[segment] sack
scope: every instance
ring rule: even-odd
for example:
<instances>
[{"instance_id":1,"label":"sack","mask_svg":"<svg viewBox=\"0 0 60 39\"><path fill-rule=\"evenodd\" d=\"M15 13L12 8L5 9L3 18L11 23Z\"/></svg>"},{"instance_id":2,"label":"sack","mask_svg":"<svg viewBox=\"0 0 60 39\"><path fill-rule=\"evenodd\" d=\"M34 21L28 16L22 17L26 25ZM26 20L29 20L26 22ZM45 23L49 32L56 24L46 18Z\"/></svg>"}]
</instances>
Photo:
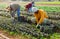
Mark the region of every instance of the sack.
<instances>
[{"instance_id":1,"label":"sack","mask_svg":"<svg viewBox=\"0 0 60 39\"><path fill-rule=\"evenodd\" d=\"M36 18L34 17L30 19L32 20L31 21L32 23L36 23Z\"/></svg>"},{"instance_id":2,"label":"sack","mask_svg":"<svg viewBox=\"0 0 60 39\"><path fill-rule=\"evenodd\" d=\"M23 16L19 16L21 17L18 17L18 21L22 22L26 22L27 20L27 18Z\"/></svg>"}]
</instances>

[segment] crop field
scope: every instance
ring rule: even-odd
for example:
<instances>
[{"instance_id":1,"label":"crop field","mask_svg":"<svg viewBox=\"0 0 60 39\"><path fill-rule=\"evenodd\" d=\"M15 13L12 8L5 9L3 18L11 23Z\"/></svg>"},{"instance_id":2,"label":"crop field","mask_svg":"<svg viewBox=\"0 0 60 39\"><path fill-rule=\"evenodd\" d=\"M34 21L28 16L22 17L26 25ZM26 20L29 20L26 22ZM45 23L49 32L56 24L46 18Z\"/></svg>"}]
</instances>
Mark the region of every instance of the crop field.
<instances>
[{"instance_id":1,"label":"crop field","mask_svg":"<svg viewBox=\"0 0 60 39\"><path fill-rule=\"evenodd\" d=\"M25 22L16 22L14 25L11 21L11 18L9 17L11 17L9 13L9 12L4 11L3 8L4 10L7 5L3 4L1 4L0 7L0 29L8 30L10 33L10 34L14 35L15 33L19 33L16 35L21 34L24 36L28 37L30 39L60 39L60 7L58 6L49 6L51 7L47 6L36 6L37 8L42 9L46 11L49 17L48 19L52 22L53 22L53 25L42 25L44 26L55 26L57 27L52 30L47 30L46 34L47 32L48 34L48 36L42 36L41 31L40 29L36 28L36 24L30 22L30 19L35 16L31 15L33 14L26 14L28 13L24 11L24 7L21 6L21 15L25 16L26 17L27 17L28 22L27 22L23 20ZM16 18L17 20L17 15ZM47 28L48 27L46 27L46 28ZM18 39L18 38L17 37L17 39Z\"/></svg>"},{"instance_id":2,"label":"crop field","mask_svg":"<svg viewBox=\"0 0 60 39\"><path fill-rule=\"evenodd\" d=\"M60 4L60 2L36 2L36 4Z\"/></svg>"}]
</instances>

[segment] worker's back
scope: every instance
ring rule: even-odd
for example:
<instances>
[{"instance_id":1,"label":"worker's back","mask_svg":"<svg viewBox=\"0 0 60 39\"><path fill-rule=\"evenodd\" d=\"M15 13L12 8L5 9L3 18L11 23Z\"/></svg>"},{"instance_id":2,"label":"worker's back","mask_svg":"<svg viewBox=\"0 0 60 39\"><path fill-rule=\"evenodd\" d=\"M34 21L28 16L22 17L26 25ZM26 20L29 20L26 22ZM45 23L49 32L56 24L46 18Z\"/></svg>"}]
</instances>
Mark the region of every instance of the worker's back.
<instances>
[{"instance_id":1,"label":"worker's back","mask_svg":"<svg viewBox=\"0 0 60 39\"><path fill-rule=\"evenodd\" d=\"M38 14L33 14L38 18L39 18L43 15L46 19L48 17L45 11L41 9L38 11Z\"/></svg>"},{"instance_id":2,"label":"worker's back","mask_svg":"<svg viewBox=\"0 0 60 39\"><path fill-rule=\"evenodd\" d=\"M14 4L10 4L10 8L13 10L15 10L19 8L21 6L18 4L12 3Z\"/></svg>"},{"instance_id":3,"label":"worker's back","mask_svg":"<svg viewBox=\"0 0 60 39\"><path fill-rule=\"evenodd\" d=\"M39 12L38 13L34 13L34 17L35 16L38 24L39 21L39 19L41 24L44 20L44 18L48 18L48 17L45 11L41 9L37 11Z\"/></svg>"},{"instance_id":4,"label":"worker's back","mask_svg":"<svg viewBox=\"0 0 60 39\"><path fill-rule=\"evenodd\" d=\"M29 8L28 9L32 7L32 3L28 3L30 4L27 4L25 8Z\"/></svg>"}]
</instances>

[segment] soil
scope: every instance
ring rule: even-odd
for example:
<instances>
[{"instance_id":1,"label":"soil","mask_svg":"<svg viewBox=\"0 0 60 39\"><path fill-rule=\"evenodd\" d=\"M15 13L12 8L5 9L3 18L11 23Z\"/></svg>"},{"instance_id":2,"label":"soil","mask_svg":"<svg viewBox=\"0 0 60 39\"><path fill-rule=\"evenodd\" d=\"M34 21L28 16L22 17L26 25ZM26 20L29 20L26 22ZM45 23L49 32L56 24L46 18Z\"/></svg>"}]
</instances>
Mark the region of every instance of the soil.
<instances>
[{"instance_id":1,"label":"soil","mask_svg":"<svg viewBox=\"0 0 60 39\"><path fill-rule=\"evenodd\" d=\"M0 29L0 39L30 39L26 37L25 37L21 35L10 35L7 31Z\"/></svg>"},{"instance_id":2,"label":"soil","mask_svg":"<svg viewBox=\"0 0 60 39\"><path fill-rule=\"evenodd\" d=\"M38 6L60 6L60 4L35 4Z\"/></svg>"}]
</instances>

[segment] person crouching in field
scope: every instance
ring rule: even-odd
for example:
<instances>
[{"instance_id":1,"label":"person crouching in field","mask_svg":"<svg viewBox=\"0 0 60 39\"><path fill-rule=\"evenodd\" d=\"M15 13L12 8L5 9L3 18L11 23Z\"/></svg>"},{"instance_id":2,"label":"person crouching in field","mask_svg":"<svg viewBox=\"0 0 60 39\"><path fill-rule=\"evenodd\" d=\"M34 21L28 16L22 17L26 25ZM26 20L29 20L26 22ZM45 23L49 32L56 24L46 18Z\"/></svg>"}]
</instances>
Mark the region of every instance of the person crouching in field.
<instances>
[{"instance_id":1,"label":"person crouching in field","mask_svg":"<svg viewBox=\"0 0 60 39\"><path fill-rule=\"evenodd\" d=\"M25 10L30 13L33 11L30 9L33 9L31 8L35 6L34 1L30 3L29 3L25 6Z\"/></svg>"},{"instance_id":2,"label":"person crouching in field","mask_svg":"<svg viewBox=\"0 0 60 39\"><path fill-rule=\"evenodd\" d=\"M30 20L34 23L36 22L37 23L36 28L39 28L41 32L47 32L48 31L49 33L49 29L52 33L52 29L53 30L55 26L54 26L53 22L48 19L48 15L47 14L44 10L36 8L37 7L32 7L32 10L33 14L35 17Z\"/></svg>"},{"instance_id":3,"label":"person crouching in field","mask_svg":"<svg viewBox=\"0 0 60 39\"><path fill-rule=\"evenodd\" d=\"M36 7L32 7L32 11L35 17L31 19L32 23L35 19L37 23L36 27L37 27L42 24L47 24L49 20L48 21L48 16L46 12L45 11L41 9L37 9Z\"/></svg>"},{"instance_id":4,"label":"person crouching in field","mask_svg":"<svg viewBox=\"0 0 60 39\"><path fill-rule=\"evenodd\" d=\"M18 21L20 21L20 5L15 3L11 3L6 9L8 9L9 10L11 15L11 18L14 22L15 18L15 14L17 10L17 12Z\"/></svg>"}]
</instances>

